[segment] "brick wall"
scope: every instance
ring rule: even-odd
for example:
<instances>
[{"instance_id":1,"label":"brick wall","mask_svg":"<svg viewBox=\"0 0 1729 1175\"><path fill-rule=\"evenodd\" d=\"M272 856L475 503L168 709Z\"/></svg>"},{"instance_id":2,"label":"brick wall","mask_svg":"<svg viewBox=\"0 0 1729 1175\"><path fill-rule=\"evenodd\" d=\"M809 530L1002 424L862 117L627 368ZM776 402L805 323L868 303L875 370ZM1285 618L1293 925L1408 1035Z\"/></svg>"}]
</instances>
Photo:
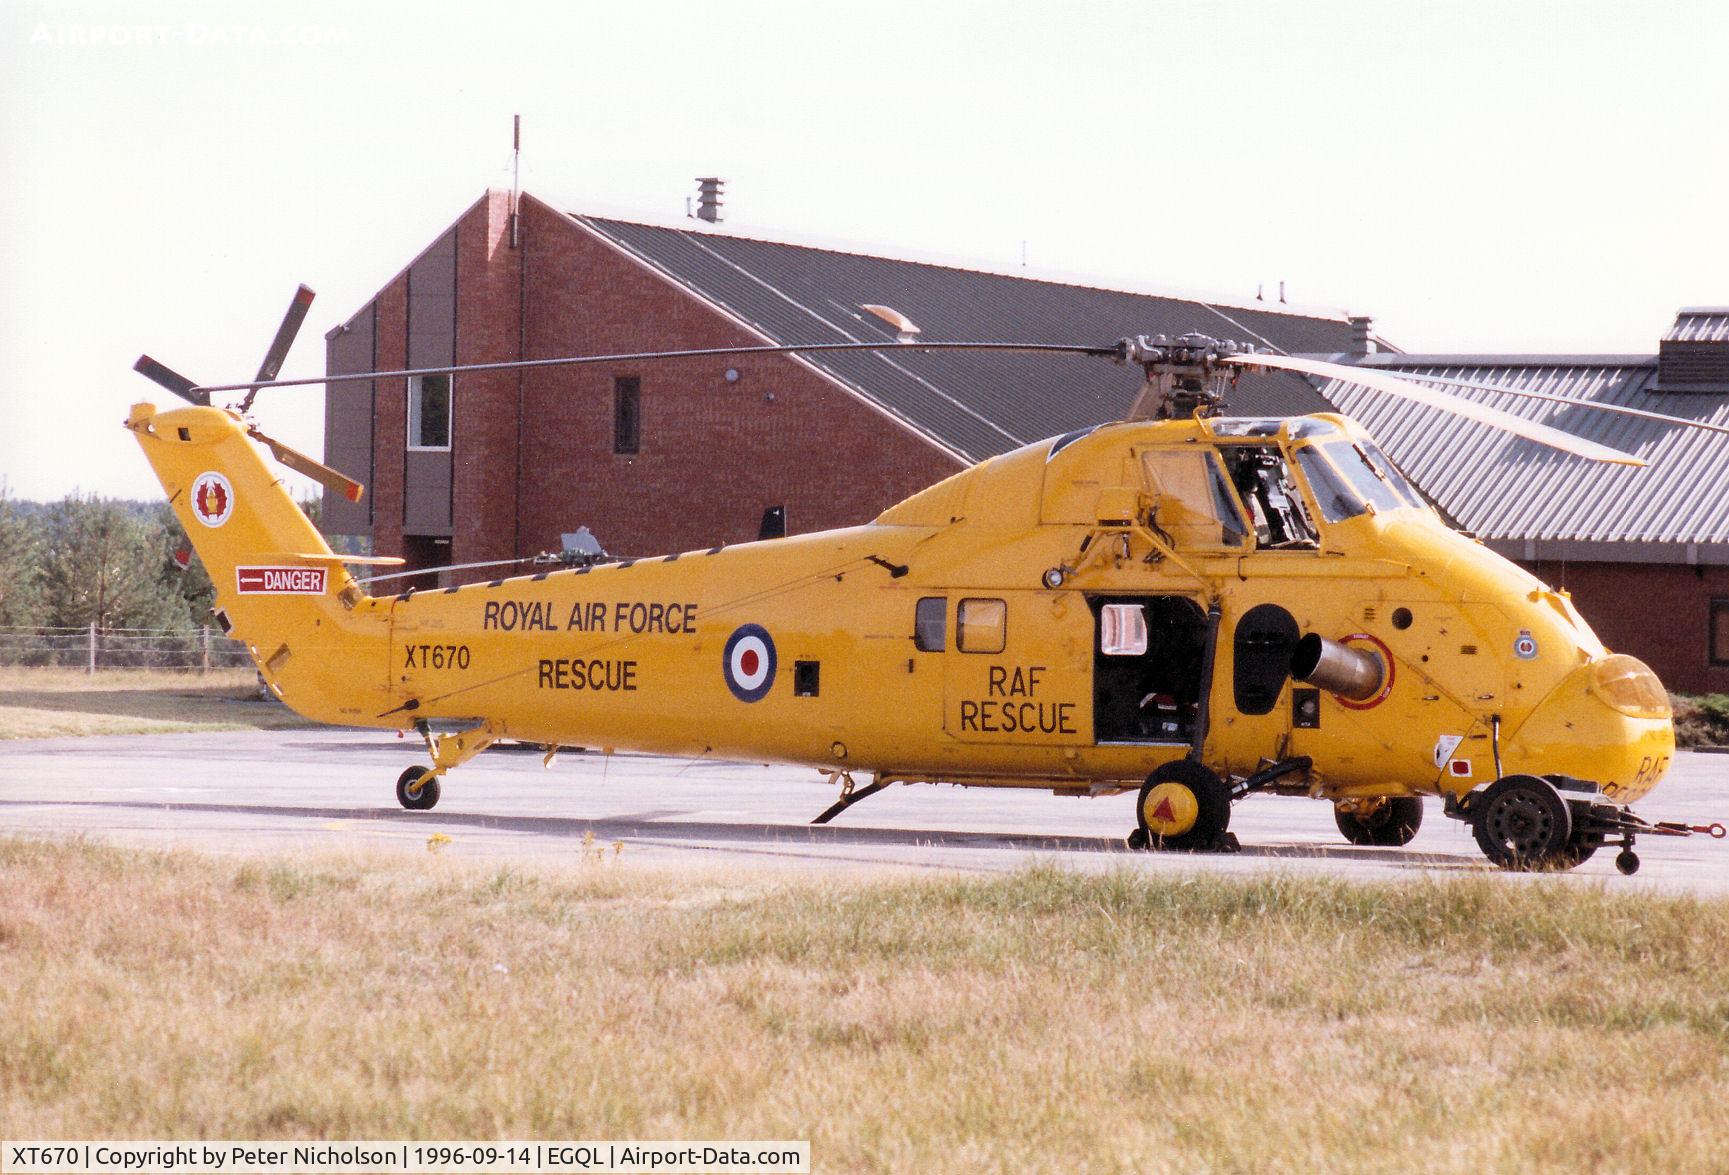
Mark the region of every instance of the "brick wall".
<instances>
[{"instance_id":1,"label":"brick wall","mask_svg":"<svg viewBox=\"0 0 1729 1175\"><path fill-rule=\"evenodd\" d=\"M1729 598L1729 568L1653 564L1590 562L1538 562L1524 565L1546 582L1569 591L1576 607L1610 649L1636 656L1648 664L1670 690L1688 693L1729 692L1729 667L1708 665L1709 604L1712 597Z\"/></svg>"},{"instance_id":2,"label":"brick wall","mask_svg":"<svg viewBox=\"0 0 1729 1175\"><path fill-rule=\"evenodd\" d=\"M514 373L462 373L455 376L453 422L453 540L450 561L458 563L505 559L516 554L516 514L513 494L517 473L517 408L519 377ZM520 359L519 307L521 254L509 248L509 192L492 191L457 223L457 365Z\"/></svg>"},{"instance_id":3,"label":"brick wall","mask_svg":"<svg viewBox=\"0 0 1729 1175\"><path fill-rule=\"evenodd\" d=\"M372 516L375 551L380 554L401 555L406 435L406 379L390 379L376 382L373 483L368 489L373 498ZM406 341L407 281L405 273L394 279L377 297L376 359L378 371L401 369L406 365Z\"/></svg>"}]
</instances>

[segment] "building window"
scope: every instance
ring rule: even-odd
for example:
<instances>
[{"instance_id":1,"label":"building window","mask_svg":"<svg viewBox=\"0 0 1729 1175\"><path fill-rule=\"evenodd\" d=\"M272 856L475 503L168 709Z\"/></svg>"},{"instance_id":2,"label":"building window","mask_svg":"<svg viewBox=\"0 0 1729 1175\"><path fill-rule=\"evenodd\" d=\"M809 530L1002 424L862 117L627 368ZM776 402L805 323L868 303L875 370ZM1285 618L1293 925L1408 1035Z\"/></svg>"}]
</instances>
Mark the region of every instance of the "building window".
<instances>
[{"instance_id":1,"label":"building window","mask_svg":"<svg viewBox=\"0 0 1729 1175\"><path fill-rule=\"evenodd\" d=\"M407 420L408 428L407 445L410 450L448 450L450 446L452 377L448 374L410 377Z\"/></svg>"},{"instance_id":2,"label":"building window","mask_svg":"<svg viewBox=\"0 0 1729 1175\"><path fill-rule=\"evenodd\" d=\"M915 647L921 651L943 652L946 647L946 599L942 597L928 597L917 600L915 615Z\"/></svg>"},{"instance_id":3,"label":"building window","mask_svg":"<svg viewBox=\"0 0 1729 1175\"><path fill-rule=\"evenodd\" d=\"M614 452L622 454L637 454L640 449L640 426L641 422L640 381L639 377L615 377Z\"/></svg>"},{"instance_id":4,"label":"building window","mask_svg":"<svg viewBox=\"0 0 1729 1175\"><path fill-rule=\"evenodd\" d=\"M1729 598L1716 598L1711 601L1710 611L1709 660L1712 665L1729 665Z\"/></svg>"},{"instance_id":5,"label":"building window","mask_svg":"<svg viewBox=\"0 0 1729 1175\"><path fill-rule=\"evenodd\" d=\"M1006 601L999 599L985 599L973 598L960 601L957 614L957 646L961 652L993 654L1002 652L1006 643Z\"/></svg>"}]
</instances>

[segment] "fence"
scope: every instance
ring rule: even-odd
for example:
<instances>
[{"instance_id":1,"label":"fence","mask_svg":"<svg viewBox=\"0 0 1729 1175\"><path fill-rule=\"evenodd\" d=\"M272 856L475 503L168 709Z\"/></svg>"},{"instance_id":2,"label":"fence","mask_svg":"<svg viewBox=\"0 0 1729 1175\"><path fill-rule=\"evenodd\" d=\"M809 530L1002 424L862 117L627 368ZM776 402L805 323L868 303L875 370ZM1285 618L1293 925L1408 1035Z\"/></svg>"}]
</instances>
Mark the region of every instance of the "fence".
<instances>
[{"instance_id":1,"label":"fence","mask_svg":"<svg viewBox=\"0 0 1729 1175\"><path fill-rule=\"evenodd\" d=\"M0 665L76 667L94 673L100 669L135 668L202 670L253 666L245 646L206 626L198 629L100 628L93 624L85 627L0 627Z\"/></svg>"}]
</instances>

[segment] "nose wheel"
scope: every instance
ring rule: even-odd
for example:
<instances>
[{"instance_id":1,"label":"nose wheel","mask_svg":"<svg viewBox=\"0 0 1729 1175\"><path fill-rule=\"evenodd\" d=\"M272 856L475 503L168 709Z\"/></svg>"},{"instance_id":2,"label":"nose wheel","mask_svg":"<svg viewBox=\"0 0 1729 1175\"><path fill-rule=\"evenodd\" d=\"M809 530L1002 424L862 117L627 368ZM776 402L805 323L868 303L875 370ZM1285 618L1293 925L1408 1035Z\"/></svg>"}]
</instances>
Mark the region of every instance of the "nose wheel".
<instances>
[{"instance_id":1,"label":"nose wheel","mask_svg":"<svg viewBox=\"0 0 1729 1175\"><path fill-rule=\"evenodd\" d=\"M407 769L400 775L396 783L396 795L401 807L410 810L429 810L437 804L441 790L438 777L428 768L416 766Z\"/></svg>"},{"instance_id":2,"label":"nose wheel","mask_svg":"<svg viewBox=\"0 0 1729 1175\"><path fill-rule=\"evenodd\" d=\"M1488 787L1474 807L1473 832L1479 846L1489 860L1505 870L1520 871L1573 867L1578 859L1567 850L1572 833L1571 809L1553 784L1539 776L1506 776Z\"/></svg>"}]
</instances>

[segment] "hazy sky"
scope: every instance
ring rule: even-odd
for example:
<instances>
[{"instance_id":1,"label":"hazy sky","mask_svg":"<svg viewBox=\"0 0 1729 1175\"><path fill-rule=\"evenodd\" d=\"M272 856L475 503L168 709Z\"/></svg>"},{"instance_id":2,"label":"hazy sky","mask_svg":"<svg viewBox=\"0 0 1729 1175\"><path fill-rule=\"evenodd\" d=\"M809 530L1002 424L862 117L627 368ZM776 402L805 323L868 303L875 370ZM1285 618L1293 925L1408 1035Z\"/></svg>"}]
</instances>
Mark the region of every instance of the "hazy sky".
<instances>
[{"instance_id":1,"label":"hazy sky","mask_svg":"<svg viewBox=\"0 0 1729 1175\"><path fill-rule=\"evenodd\" d=\"M128 4L0 0L0 473L14 496L48 499L74 489L148 498L158 489L120 422L132 400L166 396L128 369L141 350L209 383L249 377L300 280L320 294L284 375L320 373L323 331L353 312L488 186L509 186L511 114L524 117L523 187L561 206L679 217L697 174L726 176L731 225L1018 266L1024 240L1031 263L1146 286L1200 289L1239 299L1285 279L1292 300L1375 315L1380 332L1407 350L1650 352L1679 305L1729 303L1729 3L1623 3L1043 3L1038 5L617 2L443 7L426 4ZM321 391L282 391L259 401L264 427L317 454L321 445Z\"/></svg>"}]
</instances>

